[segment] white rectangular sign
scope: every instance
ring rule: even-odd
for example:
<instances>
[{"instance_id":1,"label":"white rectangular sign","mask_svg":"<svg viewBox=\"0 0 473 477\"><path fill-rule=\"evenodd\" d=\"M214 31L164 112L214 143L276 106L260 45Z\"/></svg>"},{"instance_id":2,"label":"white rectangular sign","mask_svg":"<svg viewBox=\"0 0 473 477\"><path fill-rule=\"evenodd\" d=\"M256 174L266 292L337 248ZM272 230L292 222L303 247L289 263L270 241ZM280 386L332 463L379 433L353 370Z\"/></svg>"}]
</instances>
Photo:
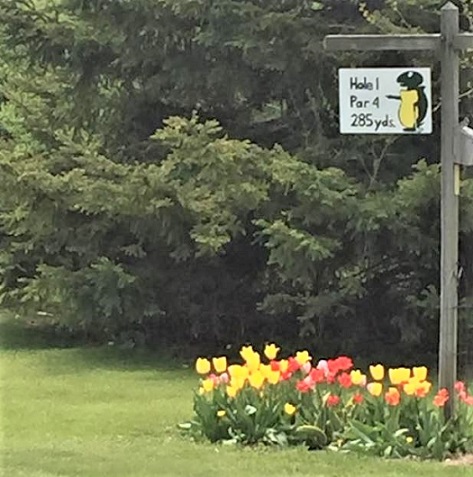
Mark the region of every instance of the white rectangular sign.
<instances>
[{"instance_id":1,"label":"white rectangular sign","mask_svg":"<svg viewBox=\"0 0 473 477\"><path fill-rule=\"evenodd\" d=\"M395 67L397 68L359 68L353 69L339 68L340 132L350 134L432 134L431 72L430 68Z\"/></svg>"}]
</instances>

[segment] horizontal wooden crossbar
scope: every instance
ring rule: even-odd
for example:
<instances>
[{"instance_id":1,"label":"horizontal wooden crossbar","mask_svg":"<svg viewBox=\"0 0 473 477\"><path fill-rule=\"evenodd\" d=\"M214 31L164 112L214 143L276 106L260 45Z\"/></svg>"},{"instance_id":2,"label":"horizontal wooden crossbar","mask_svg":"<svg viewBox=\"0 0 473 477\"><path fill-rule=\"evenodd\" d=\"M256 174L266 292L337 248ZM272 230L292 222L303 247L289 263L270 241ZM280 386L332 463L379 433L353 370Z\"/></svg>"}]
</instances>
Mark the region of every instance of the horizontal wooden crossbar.
<instances>
[{"instance_id":1,"label":"horizontal wooden crossbar","mask_svg":"<svg viewBox=\"0 0 473 477\"><path fill-rule=\"evenodd\" d=\"M360 51L375 50L381 51L384 50L436 50L440 48L441 42L441 34L427 34L425 35L329 35L325 37L324 44L326 49L334 51L339 50L356 50Z\"/></svg>"},{"instance_id":2,"label":"horizontal wooden crossbar","mask_svg":"<svg viewBox=\"0 0 473 477\"><path fill-rule=\"evenodd\" d=\"M383 51L390 50L409 50L413 51L428 50L435 51L440 49L442 41L441 34L425 34L409 35L327 35L324 40L324 45L326 49L331 51L346 50L366 51L371 50ZM454 43L455 48L460 49L473 49L473 33L461 33L455 38Z\"/></svg>"},{"instance_id":3,"label":"horizontal wooden crossbar","mask_svg":"<svg viewBox=\"0 0 473 477\"><path fill-rule=\"evenodd\" d=\"M467 49L473 49L473 33L462 33L458 35L457 36L454 41L454 46L458 49L462 50Z\"/></svg>"}]
</instances>

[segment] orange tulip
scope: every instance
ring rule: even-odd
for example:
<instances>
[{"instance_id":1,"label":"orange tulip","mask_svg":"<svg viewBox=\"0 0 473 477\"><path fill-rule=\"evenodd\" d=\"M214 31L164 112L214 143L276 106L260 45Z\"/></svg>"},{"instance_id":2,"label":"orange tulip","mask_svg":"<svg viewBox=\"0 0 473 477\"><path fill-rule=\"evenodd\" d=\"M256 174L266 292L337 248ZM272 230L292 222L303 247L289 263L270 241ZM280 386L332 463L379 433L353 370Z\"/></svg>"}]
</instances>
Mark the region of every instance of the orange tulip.
<instances>
[{"instance_id":1,"label":"orange tulip","mask_svg":"<svg viewBox=\"0 0 473 477\"><path fill-rule=\"evenodd\" d=\"M433 403L435 406L439 407L443 407L448 400L449 398L449 394L447 389L443 388L438 391L438 392L434 398Z\"/></svg>"},{"instance_id":2,"label":"orange tulip","mask_svg":"<svg viewBox=\"0 0 473 477\"><path fill-rule=\"evenodd\" d=\"M388 404L392 406L396 406L399 404L400 400L400 394L397 388L391 386L385 394L385 400Z\"/></svg>"},{"instance_id":3,"label":"orange tulip","mask_svg":"<svg viewBox=\"0 0 473 477\"><path fill-rule=\"evenodd\" d=\"M422 398L428 396L426 395L430 392L432 385L432 383L428 381L424 381L422 382L417 384L415 391L415 395L418 397Z\"/></svg>"}]
</instances>

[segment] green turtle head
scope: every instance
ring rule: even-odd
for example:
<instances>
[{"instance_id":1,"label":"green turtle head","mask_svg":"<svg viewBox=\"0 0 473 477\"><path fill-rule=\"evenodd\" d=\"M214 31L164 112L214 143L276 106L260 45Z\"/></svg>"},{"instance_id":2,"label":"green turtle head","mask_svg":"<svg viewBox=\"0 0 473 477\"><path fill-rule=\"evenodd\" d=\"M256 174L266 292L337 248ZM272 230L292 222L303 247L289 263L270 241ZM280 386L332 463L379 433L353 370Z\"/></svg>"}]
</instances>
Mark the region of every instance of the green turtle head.
<instances>
[{"instance_id":1,"label":"green turtle head","mask_svg":"<svg viewBox=\"0 0 473 477\"><path fill-rule=\"evenodd\" d=\"M411 71L407 71L398 76L397 81L401 86L410 89L414 89L420 86L423 81L423 77L417 72Z\"/></svg>"}]
</instances>

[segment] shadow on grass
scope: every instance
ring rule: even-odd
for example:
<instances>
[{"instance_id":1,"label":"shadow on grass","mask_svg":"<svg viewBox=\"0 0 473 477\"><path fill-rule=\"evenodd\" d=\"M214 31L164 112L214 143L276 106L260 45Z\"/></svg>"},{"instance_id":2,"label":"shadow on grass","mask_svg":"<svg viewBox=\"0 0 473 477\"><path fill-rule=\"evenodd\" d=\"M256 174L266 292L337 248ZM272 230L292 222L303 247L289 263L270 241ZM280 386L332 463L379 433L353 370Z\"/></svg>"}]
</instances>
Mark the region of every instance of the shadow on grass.
<instances>
[{"instance_id":1,"label":"shadow on grass","mask_svg":"<svg viewBox=\"0 0 473 477\"><path fill-rule=\"evenodd\" d=\"M190 369L190 361L178 358L179 353L168 350L153 350L145 348L128 349L118 346L95 346L65 337L61 337L51 329L34 326L20 319L16 319L6 313L0 313L0 350L7 351L18 351L33 352L42 350L51 352L44 355L46 364L51 360L51 366L57 373L72 372L81 368L86 369L103 368L111 370L121 370L125 371L144 370L173 371ZM61 352L61 360L58 359L58 352Z\"/></svg>"},{"instance_id":2,"label":"shadow on grass","mask_svg":"<svg viewBox=\"0 0 473 477\"><path fill-rule=\"evenodd\" d=\"M66 341L56 336L48 329L29 325L24 321L17 319L10 315L2 312L0 315L0 349L7 350L32 350L56 348L63 348L67 347Z\"/></svg>"}]
</instances>

